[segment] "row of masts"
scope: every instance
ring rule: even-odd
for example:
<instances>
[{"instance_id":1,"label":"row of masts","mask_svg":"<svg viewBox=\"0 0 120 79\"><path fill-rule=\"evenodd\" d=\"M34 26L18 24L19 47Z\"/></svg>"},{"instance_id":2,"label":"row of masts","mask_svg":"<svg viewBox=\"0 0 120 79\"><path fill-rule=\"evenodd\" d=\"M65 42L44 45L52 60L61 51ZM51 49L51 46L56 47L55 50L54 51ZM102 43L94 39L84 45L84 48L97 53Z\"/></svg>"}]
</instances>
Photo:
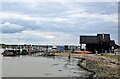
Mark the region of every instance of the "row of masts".
<instances>
[{"instance_id":1,"label":"row of masts","mask_svg":"<svg viewBox=\"0 0 120 79\"><path fill-rule=\"evenodd\" d=\"M45 54L52 53L55 51L51 49L53 49L53 46L43 45L7 45L7 48L6 46L5 50L9 50L10 52L10 50L15 51L20 55L24 55L22 54L26 55L27 54L31 55L35 53L40 53ZM55 48L54 47L54 49L55 49Z\"/></svg>"},{"instance_id":2,"label":"row of masts","mask_svg":"<svg viewBox=\"0 0 120 79\"><path fill-rule=\"evenodd\" d=\"M24 44L25 45L6 45L1 47L5 47L3 48L7 51L4 52L4 55L12 55L10 53L11 51L17 53L17 55L30 55L37 54L46 56L50 55L51 56L52 55L53 56L56 54L54 53L66 52L71 51L72 52L76 50L77 50L81 49L77 46L71 45L58 46L56 45L30 45L32 44L28 45Z\"/></svg>"}]
</instances>

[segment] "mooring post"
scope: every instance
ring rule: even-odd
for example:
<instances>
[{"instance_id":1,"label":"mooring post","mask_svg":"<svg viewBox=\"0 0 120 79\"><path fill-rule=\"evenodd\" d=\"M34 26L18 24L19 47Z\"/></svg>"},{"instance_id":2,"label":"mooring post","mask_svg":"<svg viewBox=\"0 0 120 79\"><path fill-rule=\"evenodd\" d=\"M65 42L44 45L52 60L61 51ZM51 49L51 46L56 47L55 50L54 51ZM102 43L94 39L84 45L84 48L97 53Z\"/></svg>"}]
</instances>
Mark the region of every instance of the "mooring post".
<instances>
[{"instance_id":1,"label":"mooring post","mask_svg":"<svg viewBox=\"0 0 120 79\"><path fill-rule=\"evenodd\" d=\"M85 55L85 48L84 50L84 57Z\"/></svg>"},{"instance_id":2,"label":"mooring post","mask_svg":"<svg viewBox=\"0 0 120 79\"><path fill-rule=\"evenodd\" d=\"M84 48L84 57L86 53L86 45Z\"/></svg>"},{"instance_id":3,"label":"mooring post","mask_svg":"<svg viewBox=\"0 0 120 79\"><path fill-rule=\"evenodd\" d=\"M69 61L71 57L71 52L72 51L68 50L69 55L68 56Z\"/></svg>"},{"instance_id":4,"label":"mooring post","mask_svg":"<svg viewBox=\"0 0 120 79\"><path fill-rule=\"evenodd\" d=\"M48 56L48 44L46 47L46 56Z\"/></svg>"},{"instance_id":5,"label":"mooring post","mask_svg":"<svg viewBox=\"0 0 120 79\"><path fill-rule=\"evenodd\" d=\"M32 53L32 47L31 43L28 47L29 52L28 50L30 56Z\"/></svg>"}]
</instances>

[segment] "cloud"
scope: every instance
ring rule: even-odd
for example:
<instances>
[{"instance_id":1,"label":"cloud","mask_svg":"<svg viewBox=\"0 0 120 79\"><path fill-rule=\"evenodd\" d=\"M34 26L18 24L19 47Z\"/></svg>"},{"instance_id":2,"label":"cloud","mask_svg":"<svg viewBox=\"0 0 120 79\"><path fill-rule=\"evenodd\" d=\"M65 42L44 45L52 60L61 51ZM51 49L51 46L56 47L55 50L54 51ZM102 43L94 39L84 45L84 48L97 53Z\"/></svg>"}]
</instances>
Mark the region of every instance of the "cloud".
<instances>
[{"instance_id":1,"label":"cloud","mask_svg":"<svg viewBox=\"0 0 120 79\"><path fill-rule=\"evenodd\" d=\"M76 41L77 40L78 41L76 37L71 35L71 34L60 32L41 32L37 30L36 31L30 30L25 30L23 31L18 33L8 34L9 33L5 34L0 34L2 37L2 42L5 42L9 44L14 44L22 42L20 43L23 44L27 44L25 43L30 44L32 43L33 44L39 44L37 43L42 44L58 44L62 45L67 44L75 44L73 45L77 44ZM72 36L73 38L71 38ZM73 40L74 39L74 42Z\"/></svg>"},{"instance_id":2,"label":"cloud","mask_svg":"<svg viewBox=\"0 0 120 79\"><path fill-rule=\"evenodd\" d=\"M12 24L12 23L7 22L3 24L0 24L0 28L2 28L2 33L14 33L22 31L24 28L24 27L16 24Z\"/></svg>"},{"instance_id":3,"label":"cloud","mask_svg":"<svg viewBox=\"0 0 120 79\"><path fill-rule=\"evenodd\" d=\"M30 3L22 2L6 2L4 3L3 4L2 11L0 14L0 18L2 19L2 23L1 25L3 28L2 32L3 42L6 43L13 43L12 40L13 40L20 43L30 43L34 44L38 43L45 44L79 44L79 36L83 34L92 34L96 35L98 33L110 33L113 39L117 40L117 28L118 18L117 7L116 3L103 2L99 3L95 2L94 3L88 2L84 3L76 2L37 2ZM7 29L9 28L10 30Z\"/></svg>"},{"instance_id":4,"label":"cloud","mask_svg":"<svg viewBox=\"0 0 120 79\"><path fill-rule=\"evenodd\" d=\"M31 3L38 2L36 3L41 2L118 2L120 0L83 0L85 1L77 0L59 0L61 1L57 0L9 0L11 1L7 0L2 0L2 2L27 2L29 3L33 2Z\"/></svg>"},{"instance_id":5,"label":"cloud","mask_svg":"<svg viewBox=\"0 0 120 79\"><path fill-rule=\"evenodd\" d=\"M81 18L85 18L90 19L88 18L93 19L97 19L102 20L108 22L106 21L113 22L117 23L118 21L117 14L113 14L109 15L105 14L95 14L85 13L81 13L83 14L77 13L79 14L74 14L70 15L70 17L74 17L75 19L75 17L79 18L77 17Z\"/></svg>"},{"instance_id":6,"label":"cloud","mask_svg":"<svg viewBox=\"0 0 120 79\"><path fill-rule=\"evenodd\" d=\"M56 37L48 32L40 32L36 30L37 31L33 30L35 31L31 30L26 30L22 31L23 34L33 36L40 39L40 38L49 39L54 39Z\"/></svg>"}]
</instances>

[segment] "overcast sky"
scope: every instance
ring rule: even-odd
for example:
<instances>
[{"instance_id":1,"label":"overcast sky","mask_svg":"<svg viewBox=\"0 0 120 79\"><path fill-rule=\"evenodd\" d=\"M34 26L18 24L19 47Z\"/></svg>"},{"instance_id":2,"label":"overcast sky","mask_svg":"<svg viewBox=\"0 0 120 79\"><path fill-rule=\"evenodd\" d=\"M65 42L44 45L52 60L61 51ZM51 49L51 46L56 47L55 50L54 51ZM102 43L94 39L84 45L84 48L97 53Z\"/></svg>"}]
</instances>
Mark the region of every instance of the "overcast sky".
<instances>
[{"instance_id":1,"label":"overcast sky","mask_svg":"<svg viewBox=\"0 0 120 79\"><path fill-rule=\"evenodd\" d=\"M0 33L0 37L2 37L1 43L10 44L52 44L61 45L66 44L79 45L79 36L82 35L96 35L99 33L107 33L111 34L111 39L114 39L116 42L117 44L118 38L118 3L116 2L2 2L2 9L0 13L0 17L2 21L0 24L0 28L2 28L2 32Z\"/></svg>"}]
</instances>

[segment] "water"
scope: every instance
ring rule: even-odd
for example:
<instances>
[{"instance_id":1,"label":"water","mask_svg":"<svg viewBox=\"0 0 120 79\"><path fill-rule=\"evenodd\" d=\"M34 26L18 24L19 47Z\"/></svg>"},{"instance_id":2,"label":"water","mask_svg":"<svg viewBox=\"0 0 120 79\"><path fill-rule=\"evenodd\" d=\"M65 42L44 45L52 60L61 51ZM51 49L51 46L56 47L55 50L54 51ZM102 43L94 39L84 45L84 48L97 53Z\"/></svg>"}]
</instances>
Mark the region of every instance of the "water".
<instances>
[{"instance_id":1,"label":"water","mask_svg":"<svg viewBox=\"0 0 120 79\"><path fill-rule=\"evenodd\" d=\"M22 56L18 57L2 57L3 62L2 65L3 66L2 69L2 76L5 77L85 77L89 75L91 73L89 73L78 66L77 65L78 59L76 59L72 57L70 61L69 61L67 57L55 56L57 57L50 57L34 56Z\"/></svg>"},{"instance_id":2,"label":"water","mask_svg":"<svg viewBox=\"0 0 120 79\"><path fill-rule=\"evenodd\" d=\"M2 56L1 53L5 50L1 49L0 50L0 78L2 78Z\"/></svg>"}]
</instances>

